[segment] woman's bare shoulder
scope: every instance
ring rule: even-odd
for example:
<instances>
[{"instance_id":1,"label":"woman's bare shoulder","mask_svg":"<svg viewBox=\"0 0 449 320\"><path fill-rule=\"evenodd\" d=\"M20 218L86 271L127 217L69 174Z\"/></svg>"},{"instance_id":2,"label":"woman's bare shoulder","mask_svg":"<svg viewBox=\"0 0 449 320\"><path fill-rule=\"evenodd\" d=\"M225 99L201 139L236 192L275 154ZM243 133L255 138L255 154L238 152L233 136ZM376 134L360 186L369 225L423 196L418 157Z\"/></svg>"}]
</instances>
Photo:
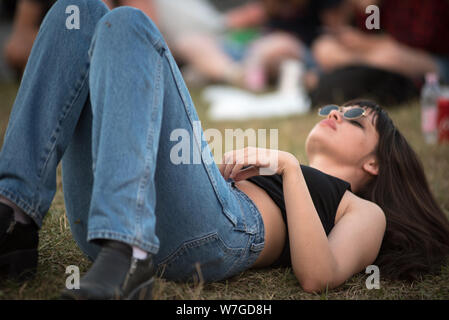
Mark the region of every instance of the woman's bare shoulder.
<instances>
[{"instance_id":1,"label":"woman's bare shoulder","mask_svg":"<svg viewBox=\"0 0 449 320\"><path fill-rule=\"evenodd\" d=\"M349 213L354 214L366 214L380 216L385 217L384 213L380 206L373 202L362 198L350 191L348 189L343 196L337 209L335 220L335 224L345 215Z\"/></svg>"}]
</instances>

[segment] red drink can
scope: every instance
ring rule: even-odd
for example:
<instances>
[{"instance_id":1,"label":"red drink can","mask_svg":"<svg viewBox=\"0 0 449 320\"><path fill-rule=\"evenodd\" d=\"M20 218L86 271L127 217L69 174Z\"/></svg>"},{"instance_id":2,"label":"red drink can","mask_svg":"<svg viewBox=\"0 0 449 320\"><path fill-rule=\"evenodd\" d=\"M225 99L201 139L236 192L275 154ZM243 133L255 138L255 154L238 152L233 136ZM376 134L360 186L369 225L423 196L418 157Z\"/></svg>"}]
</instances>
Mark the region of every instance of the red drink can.
<instances>
[{"instance_id":1,"label":"red drink can","mask_svg":"<svg viewBox=\"0 0 449 320\"><path fill-rule=\"evenodd\" d=\"M438 142L441 143L449 143L449 97L448 95L444 95L439 98L438 103L438 114L437 118L438 138Z\"/></svg>"}]
</instances>

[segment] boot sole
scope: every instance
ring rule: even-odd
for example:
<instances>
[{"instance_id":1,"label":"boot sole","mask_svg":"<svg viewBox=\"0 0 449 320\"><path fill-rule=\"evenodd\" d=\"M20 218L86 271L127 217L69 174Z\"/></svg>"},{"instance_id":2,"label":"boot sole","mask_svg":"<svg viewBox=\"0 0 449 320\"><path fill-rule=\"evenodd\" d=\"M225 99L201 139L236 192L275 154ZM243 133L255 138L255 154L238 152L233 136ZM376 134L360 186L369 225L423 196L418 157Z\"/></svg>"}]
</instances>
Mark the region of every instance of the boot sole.
<instances>
[{"instance_id":1,"label":"boot sole","mask_svg":"<svg viewBox=\"0 0 449 320\"><path fill-rule=\"evenodd\" d=\"M36 273L38 258L38 249L30 249L28 250L19 250L8 253L0 256L0 279L6 277L22 282L30 279L34 277Z\"/></svg>"},{"instance_id":2,"label":"boot sole","mask_svg":"<svg viewBox=\"0 0 449 320\"><path fill-rule=\"evenodd\" d=\"M154 282L154 278L151 278L151 279L143 283L131 292L126 299L127 300L152 300L152 289Z\"/></svg>"},{"instance_id":3,"label":"boot sole","mask_svg":"<svg viewBox=\"0 0 449 320\"><path fill-rule=\"evenodd\" d=\"M152 300L152 287L154 282L154 278L151 279L143 283L136 288L129 294L125 297L121 298L117 296L116 297L112 297L108 300ZM61 294L60 297L61 300L86 300L86 298L78 295L76 291L78 289L64 289Z\"/></svg>"}]
</instances>

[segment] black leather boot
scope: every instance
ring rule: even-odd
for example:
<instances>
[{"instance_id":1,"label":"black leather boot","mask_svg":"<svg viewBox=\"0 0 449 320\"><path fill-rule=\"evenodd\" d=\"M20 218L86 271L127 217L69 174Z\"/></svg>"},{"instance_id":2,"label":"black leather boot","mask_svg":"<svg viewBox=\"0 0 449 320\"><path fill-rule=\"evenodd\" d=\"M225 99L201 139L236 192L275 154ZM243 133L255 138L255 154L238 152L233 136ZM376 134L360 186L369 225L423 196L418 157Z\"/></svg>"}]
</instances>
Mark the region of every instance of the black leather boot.
<instances>
[{"instance_id":1,"label":"black leather boot","mask_svg":"<svg viewBox=\"0 0 449 320\"><path fill-rule=\"evenodd\" d=\"M142 300L148 300L152 298L152 288L154 280L154 267L152 261L152 256L149 254L147 259L142 260L132 257L132 247L122 242L108 240L104 242L103 246L93 265L80 281L80 289L64 289L61 295L61 299L90 300L112 300L119 299Z\"/></svg>"},{"instance_id":2,"label":"black leather boot","mask_svg":"<svg viewBox=\"0 0 449 320\"><path fill-rule=\"evenodd\" d=\"M38 261L38 229L33 221L29 224L25 224L15 221L13 209L4 203L0 203L0 279L8 278L22 281L29 279L35 275Z\"/></svg>"}]
</instances>

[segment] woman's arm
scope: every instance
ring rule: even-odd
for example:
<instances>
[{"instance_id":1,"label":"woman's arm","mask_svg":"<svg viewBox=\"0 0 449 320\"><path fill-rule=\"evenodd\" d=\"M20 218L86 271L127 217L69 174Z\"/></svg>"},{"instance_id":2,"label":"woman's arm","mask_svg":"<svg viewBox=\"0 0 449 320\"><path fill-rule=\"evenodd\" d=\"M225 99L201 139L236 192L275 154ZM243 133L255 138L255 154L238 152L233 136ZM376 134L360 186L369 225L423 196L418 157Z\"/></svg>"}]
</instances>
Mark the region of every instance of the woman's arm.
<instances>
[{"instance_id":1,"label":"woman's arm","mask_svg":"<svg viewBox=\"0 0 449 320\"><path fill-rule=\"evenodd\" d=\"M294 273L304 290L308 292L314 292L339 286L356 273L361 271L375 260L379 251L386 225L384 213L378 206L371 202L361 199L348 191L344 194L337 210L338 221L327 237L311 197L298 160L291 153L275 150L250 147L225 153L220 169L221 173L225 179L232 178L236 181L245 179L260 174L260 168L270 168L270 174L279 174L283 176L283 189L287 215L292 266Z\"/></svg>"},{"instance_id":2,"label":"woman's arm","mask_svg":"<svg viewBox=\"0 0 449 320\"><path fill-rule=\"evenodd\" d=\"M339 286L354 274L360 271L375 260L381 244L385 228L385 218L383 212L377 205L359 198L347 191L340 204L339 209L343 211L343 215L327 238L309 192L303 175L299 165L292 165L285 168L283 172L283 186L287 215L292 266L294 273L304 290L308 292L314 292Z\"/></svg>"},{"instance_id":3,"label":"woman's arm","mask_svg":"<svg viewBox=\"0 0 449 320\"><path fill-rule=\"evenodd\" d=\"M233 9L226 13L226 24L229 29L239 29L243 28L256 27L261 25L265 22L267 18L265 10L263 4L259 2L251 2L253 3L246 4Z\"/></svg>"}]
</instances>

